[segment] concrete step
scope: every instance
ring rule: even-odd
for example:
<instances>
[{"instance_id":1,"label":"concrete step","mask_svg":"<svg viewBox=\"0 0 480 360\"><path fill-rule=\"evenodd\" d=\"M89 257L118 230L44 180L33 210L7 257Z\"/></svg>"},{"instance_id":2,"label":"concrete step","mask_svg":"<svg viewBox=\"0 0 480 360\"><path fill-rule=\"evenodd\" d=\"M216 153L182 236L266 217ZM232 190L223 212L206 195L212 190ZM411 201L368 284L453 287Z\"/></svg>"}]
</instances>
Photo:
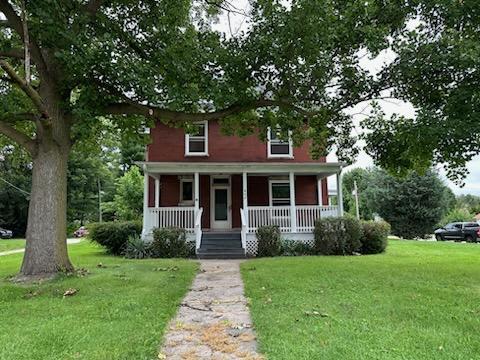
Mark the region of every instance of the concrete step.
<instances>
[{"instance_id":1,"label":"concrete step","mask_svg":"<svg viewBox=\"0 0 480 360\"><path fill-rule=\"evenodd\" d=\"M215 232L215 233L204 232L202 235L202 240L205 239L225 240L240 240L241 238L241 234L239 233L219 233Z\"/></svg>"},{"instance_id":2,"label":"concrete step","mask_svg":"<svg viewBox=\"0 0 480 360\"><path fill-rule=\"evenodd\" d=\"M210 250L202 249L200 248L197 253L197 257L200 259L241 259L245 258L245 255L243 249L216 250Z\"/></svg>"},{"instance_id":3,"label":"concrete step","mask_svg":"<svg viewBox=\"0 0 480 360\"><path fill-rule=\"evenodd\" d=\"M237 244L221 244L223 243L206 244L202 243L200 247L200 249L211 250L233 250L242 249L241 243Z\"/></svg>"}]
</instances>

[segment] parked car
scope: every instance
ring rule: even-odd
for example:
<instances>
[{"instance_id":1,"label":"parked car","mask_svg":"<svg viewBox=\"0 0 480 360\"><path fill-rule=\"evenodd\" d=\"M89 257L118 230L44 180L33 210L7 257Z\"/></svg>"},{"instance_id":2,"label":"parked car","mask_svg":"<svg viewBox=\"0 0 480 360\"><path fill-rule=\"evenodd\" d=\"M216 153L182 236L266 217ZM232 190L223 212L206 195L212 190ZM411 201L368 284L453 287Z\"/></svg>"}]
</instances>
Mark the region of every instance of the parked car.
<instances>
[{"instance_id":1,"label":"parked car","mask_svg":"<svg viewBox=\"0 0 480 360\"><path fill-rule=\"evenodd\" d=\"M459 241L476 242L480 242L480 224L473 222L459 222L455 223L450 223L439 229L435 230L435 237L437 241L452 240Z\"/></svg>"},{"instance_id":2,"label":"parked car","mask_svg":"<svg viewBox=\"0 0 480 360\"><path fill-rule=\"evenodd\" d=\"M89 233L87 229L83 226L82 226L74 232L74 237L79 238L87 236Z\"/></svg>"},{"instance_id":3,"label":"parked car","mask_svg":"<svg viewBox=\"0 0 480 360\"><path fill-rule=\"evenodd\" d=\"M13 234L13 232L12 231L1 228L0 229L0 238L5 239L7 239L12 238Z\"/></svg>"}]
</instances>

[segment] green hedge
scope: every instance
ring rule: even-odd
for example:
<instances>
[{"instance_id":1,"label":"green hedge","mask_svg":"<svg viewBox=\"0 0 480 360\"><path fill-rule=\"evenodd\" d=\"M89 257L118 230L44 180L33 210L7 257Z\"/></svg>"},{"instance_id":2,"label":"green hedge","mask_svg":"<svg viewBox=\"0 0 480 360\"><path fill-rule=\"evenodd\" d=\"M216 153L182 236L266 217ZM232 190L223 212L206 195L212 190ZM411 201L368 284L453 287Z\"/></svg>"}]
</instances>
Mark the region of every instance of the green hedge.
<instances>
[{"instance_id":1,"label":"green hedge","mask_svg":"<svg viewBox=\"0 0 480 360\"><path fill-rule=\"evenodd\" d=\"M280 231L279 226L264 226L257 229L257 233L258 249L257 256L262 257L269 257L276 256L280 255L281 250Z\"/></svg>"},{"instance_id":2,"label":"green hedge","mask_svg":"<svg viewBox=\"0 0 480 360\"><path fill-rule=\"evenodd\" d=\"M350 255L359 251L361 247L362 227L359 221L353 218L347 217L343 217L335 218L330 218L320 219L316 221L314 233L315 245L315 253L323 255Z\"/></svg>"},{"instance_id":3,"label":"green hedge","mask_svg":"<svg viewBox=\"0 0 480 360\"><path fill-rule=\"evenodd\" d=\"M153 241L150 246L152 257L159 258L185 258L195 255L195 244L186 241L186 233L184 229L176 228L158 228L153 230Z\"/></svg>"},{"instance_id":4,"label":"green hedge","mask_svg":"<svg viewBox=\"0 0 480 360\"><path fill-rule=\"evenodd\" d=\"M96 223L89 225L89 236L91 240L106 248L109 253L116 255L121 255L124 251L129 237L140 236L142 231L142 223L138 221L130 221L126 222L112 222Z\"/></svg>"},{"instance_id":5,"label":"green hedge","mask_svg":"<svg viewBox=\"0 0 480 360\"><path fill-rule=\"evenodd\" d=\"M315 255L315 248L310 245L301 241L298 241L285 239L281 241L281 248L280 252L282 256L296 256Z\"/></svg>"},{"instance_id":6,"label":"green hedge","mask_svg":"<svg viewBox=\"0 0 480 360\"><path fill-rule=\"evenodd\" d=\"M363 254L375 254L384 252L387 246L388 238L391 228L387 222L383 221L376 222L372 221L366 221L362 222L363 234L361 241L362 245L360 251Z\"/></svg>"}]
</instances>

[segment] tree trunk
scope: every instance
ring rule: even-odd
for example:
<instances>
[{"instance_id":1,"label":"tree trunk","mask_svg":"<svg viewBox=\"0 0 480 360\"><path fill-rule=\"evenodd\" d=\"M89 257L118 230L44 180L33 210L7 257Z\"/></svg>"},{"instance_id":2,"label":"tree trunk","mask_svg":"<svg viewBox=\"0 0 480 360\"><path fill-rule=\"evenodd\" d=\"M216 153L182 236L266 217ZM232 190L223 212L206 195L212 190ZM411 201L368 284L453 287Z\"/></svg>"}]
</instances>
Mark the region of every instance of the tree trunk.
<instances>
[{"instance_id":1,"label":"tree trunk","mask_svg":"<svg viewBox=\"0 0 480 360\"><path fill-rule=\"evenodd\" d=\"M67 224L66 216L67 204L67 164L70 146L51 140L49 141L40 141L37 152L33 158L32 185L28 216L28 221L26 237L26 247L20 274L22 276L48 277L61 271L72 271L73 267L68 257L66 240Z\"/></svg>"}]
</instances>

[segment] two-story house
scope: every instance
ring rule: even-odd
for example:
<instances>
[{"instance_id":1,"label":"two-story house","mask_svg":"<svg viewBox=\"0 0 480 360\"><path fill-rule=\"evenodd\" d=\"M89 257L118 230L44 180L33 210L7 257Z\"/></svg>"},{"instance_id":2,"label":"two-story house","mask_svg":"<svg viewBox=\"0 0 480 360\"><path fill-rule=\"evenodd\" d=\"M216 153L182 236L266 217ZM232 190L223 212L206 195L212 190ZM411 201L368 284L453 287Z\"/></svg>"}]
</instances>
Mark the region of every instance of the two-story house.
<instances>
[{"instance_id":1,"label":"two-story house","mask_svg":"<svg viewBox=\"0 0 480 360\"><path fill-rule=\"evenodd\" d=\"M197 255L206 257L255 255L257 249L256 240L256 229L266 225L279 225L283 238L313 243L313 232L315 220L321 217L343 215L342 206L329 206L327 176L336 175L339 199L341 199L341 179L342 163L327 163L325 157L315 161L310 157L308 143L295 148L291 141L282 141L276 132L269 130L267 143L262 142L257 135L242 137L222 135L218 121L198 123L198 130L191 136L182 129L170 128L159 122L150 130L151 142L147 148L146 161L138 163L144 170L145 180L143 224L143 239L150 239L154 227L180 227L187 231L190 240L196 243Z\"/></svg>"}]
</instances>

